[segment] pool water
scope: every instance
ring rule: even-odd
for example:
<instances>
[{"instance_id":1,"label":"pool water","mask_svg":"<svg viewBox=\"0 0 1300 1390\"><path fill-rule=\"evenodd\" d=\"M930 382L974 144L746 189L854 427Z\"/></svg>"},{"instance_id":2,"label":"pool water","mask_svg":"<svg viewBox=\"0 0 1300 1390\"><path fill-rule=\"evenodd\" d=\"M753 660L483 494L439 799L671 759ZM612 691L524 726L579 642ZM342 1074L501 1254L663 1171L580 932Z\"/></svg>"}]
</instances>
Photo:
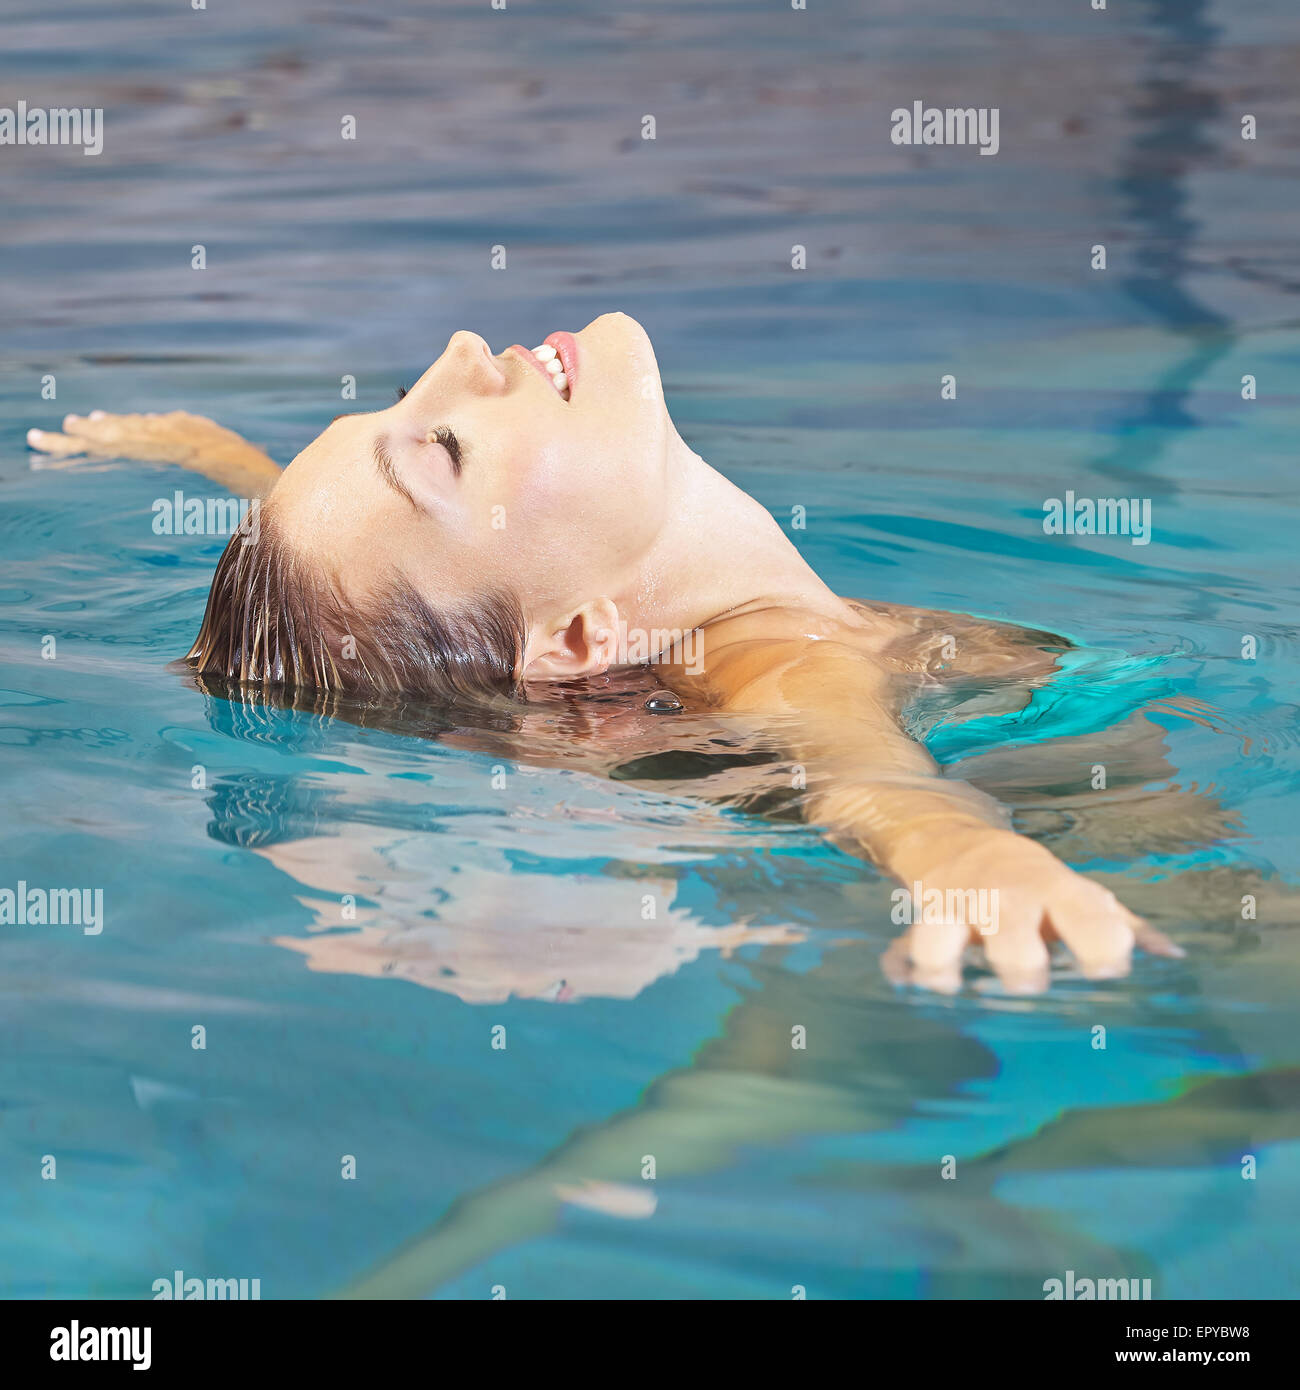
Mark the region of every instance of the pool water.
<instances>
[{"instance_id":1,"label":"pool water","mask_svg":"<svg viewBox=\"0 0 1300 1390\"><path fill-rule=\"evenodd\" d=\"M1286 0L1084 6L818 3L801 12L738 3L403 4L305 11L282 0L208 7L10 4L0 86L35 103L105 107L105 151L4 150L0 420L0 883L102 889L103 932L25 923L0 926L0 1279L7 1294L149 1298L157 1278L259 1278L262 1296L777 1298L1039 1297L1052 1277L1151 1278L1155 1297L1295 1297L1300 1186L1300 944L1295 441L1300 420L1298 21ZM1183 944L1184 961L1139 959L1130 979L1093 984L1060 962L1048 996L1008 998L978 968L953 999L897 990L882 977L892 886L794 818L756 815L721 763L647 765L607 779L565 762L562 721L529 749L468 732L243 706L202 691L169 666L193 638L222 537L155 534L154 500L209 491L192 473L136 464L34 469L23 434L71 412L187 409L217 417L287 460L337 411L349 375L361 410L385 405L465 325L499 348L618 307L636 315L655 339L670 406L691 445L769 505L819 572L842 594L982 614L1064 634L1080 646L1056 681L1008 700L977 686L921 701L911 716L940 761L1011 803L1019 824ZM888 113L913 101L1001 106L1000 153L892 146ZM1065 495L1150 499L1151 540L1044 534L1043 503ZM710 731L690 716L632 719L638 758ZM610 709L640 710L635 684L612 683Z\"/></svg>"}]
</instances>

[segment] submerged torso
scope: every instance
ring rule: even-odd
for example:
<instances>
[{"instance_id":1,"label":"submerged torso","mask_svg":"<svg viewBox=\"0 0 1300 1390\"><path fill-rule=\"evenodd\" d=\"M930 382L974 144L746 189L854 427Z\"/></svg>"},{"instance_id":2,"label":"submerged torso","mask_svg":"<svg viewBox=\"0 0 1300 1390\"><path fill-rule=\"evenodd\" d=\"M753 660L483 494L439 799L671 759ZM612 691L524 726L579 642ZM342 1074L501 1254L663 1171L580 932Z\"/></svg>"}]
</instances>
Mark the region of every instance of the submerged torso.
<instances>
[{"instance_id":1,"label":"submerged torso","mask_svg":"<svg viewBox=\"0 0 1300 1390\"><path fill-rule=\"evenodd\" d=\"M726 661L731 683L797 662L814 643L838 643L862 658L862 699L886 700L900 713L924 691L971 702L972 712L984 714L1021 709L1055 670L1057 654L1071 644L1052 634L964 615L846 599L847 620L790 606L749 610L717 620L701 630L698 644L670 651L660 661L612 670L601 677L531 687L528 701L506 726L463 728L438 735L445 742L533 763L651 785L666 793L699 796L765 811L791 801L787 752L801 715L774 700L769 707L741 712L732 709L712 673Z\"/></svg>"},{"instance_id":2,"label":"submerged torso","mask_svg":"<svg viewBox=\"0 0 1300 1390\"><path fill-rule=\"evenodd\" d=\"M719 618L701 630L701 641L684 661L682 650L671 651L653 667L671 688L705 705L716 705L719 697L710 680L710 667L725 652L734 659L738 653L757 671L774 660L795 661L806 645L825 641L840 644L892 679L894 698L904 702L922 682L963 680L1020 682L1048 678L1056 666L1056 656L1071 645L1067 639L1049 632L951 612L841 598L842 615L790 606L763 607Z\"/></svg>"}]
</instances>

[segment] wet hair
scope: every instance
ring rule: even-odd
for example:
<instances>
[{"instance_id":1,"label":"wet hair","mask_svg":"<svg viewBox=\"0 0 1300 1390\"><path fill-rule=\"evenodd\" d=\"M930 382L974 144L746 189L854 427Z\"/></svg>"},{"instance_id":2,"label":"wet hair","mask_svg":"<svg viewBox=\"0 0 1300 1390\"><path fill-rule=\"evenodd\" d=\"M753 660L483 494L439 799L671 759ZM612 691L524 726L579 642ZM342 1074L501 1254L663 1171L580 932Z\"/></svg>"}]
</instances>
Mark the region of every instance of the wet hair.
<instances>
[{"instance_id":1,"label":"wet hair","mask_svg":"<svg viewBox=\"0 0 1300 1390\"><path fill-rule=\"evenodd\" d=\"M242 686L262 686L276 691L405 698L445 704L491 696L522 696L518 674L527 631L519 604L513 597L493 592L457 609L437 610L399 575L364 600L349 599L332 577L296 550L278 529L273 512L263 505L255 530L233 535L217 564L200 630L185 660L196 674Z\"/></svg>"}]
</instances>

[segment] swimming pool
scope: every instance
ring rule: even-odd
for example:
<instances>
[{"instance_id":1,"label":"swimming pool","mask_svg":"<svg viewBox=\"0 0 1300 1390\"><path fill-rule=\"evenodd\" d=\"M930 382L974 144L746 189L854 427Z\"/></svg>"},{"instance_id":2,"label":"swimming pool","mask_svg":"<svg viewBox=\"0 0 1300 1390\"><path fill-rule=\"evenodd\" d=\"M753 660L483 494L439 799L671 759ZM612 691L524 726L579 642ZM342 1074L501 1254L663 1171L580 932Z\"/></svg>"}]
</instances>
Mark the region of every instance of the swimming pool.
<instances>
[{"instance_id":1,"label":"swimming pool","mask_svg":"<svg viewBox=\"0 0 1300 1390\"><path fill-rule=\"evenodd\" d=\"M1294 1297L1300 1201L1297 668L1294 459L1300 400L1294 237L1300 116L1288 100L1300 32L1282 0L1236 15L1224 0L1053 15L1012 0L976 19L937 2L756 12L737 1L608 16L605 6L388 5L381 14L301 10L281 0L205 16L147 0L120 13L18 0L0 73L30 96L105 107L105 152L27 151L25 195L0 204L6 331L0 394L0 724L4 886L101 888L104 927L1 926L0 1276L9 1295L151 1297L155 1279L258 1278L262 1297L708 1297L1038 1297L1052 1277L1152 1278L1154 1297ZM1062 970L1048 997L1012 999L979 984L953 999L894 991L878 968L893 928L889 885L807 828L663 789L508 760L470 744L212 699L167 667L192 640L222 538L155 533L153 502L200 489L193 474L134 465L32 470L23 431L93 407L206 412L287 458L315 432L355 376L358 409L382 404L466 324L498 346L618 307L637 315L655 338L672 412L692 445L786 519L805 509L797 543L837 592L1000 617L1071 635L1086 651L1025 709L1000 712L981 690L916 712L934 754L1014 805L1019 822L1186 946L1186 961L1139 960L1130 980L1093 984ZM915 99L1002 104L1000 154L893 147L888 112ZM1043 503L1066 493L1150 499L1151 542L1044 534Z\"/></svg>"}]
</instances>

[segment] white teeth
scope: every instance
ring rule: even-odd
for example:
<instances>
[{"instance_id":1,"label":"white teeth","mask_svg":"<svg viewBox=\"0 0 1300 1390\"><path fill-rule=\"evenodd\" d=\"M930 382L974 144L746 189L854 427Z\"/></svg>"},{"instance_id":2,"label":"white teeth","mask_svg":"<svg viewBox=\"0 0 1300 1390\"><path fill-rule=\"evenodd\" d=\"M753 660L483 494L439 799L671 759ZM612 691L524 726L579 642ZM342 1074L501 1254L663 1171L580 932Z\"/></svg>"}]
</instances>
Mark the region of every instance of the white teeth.
<instances>
[{"instance_id":1,"label":"white teeth","mask_svg":"<svg viewBox=\"0 0 1300 1390\"><path fill-rule=\"evenodd\" d=\"M568 382L556 349L547 343L532 349L532 354L544 368L564 400L568 400Z\"/></svg>"}]
</instances>

